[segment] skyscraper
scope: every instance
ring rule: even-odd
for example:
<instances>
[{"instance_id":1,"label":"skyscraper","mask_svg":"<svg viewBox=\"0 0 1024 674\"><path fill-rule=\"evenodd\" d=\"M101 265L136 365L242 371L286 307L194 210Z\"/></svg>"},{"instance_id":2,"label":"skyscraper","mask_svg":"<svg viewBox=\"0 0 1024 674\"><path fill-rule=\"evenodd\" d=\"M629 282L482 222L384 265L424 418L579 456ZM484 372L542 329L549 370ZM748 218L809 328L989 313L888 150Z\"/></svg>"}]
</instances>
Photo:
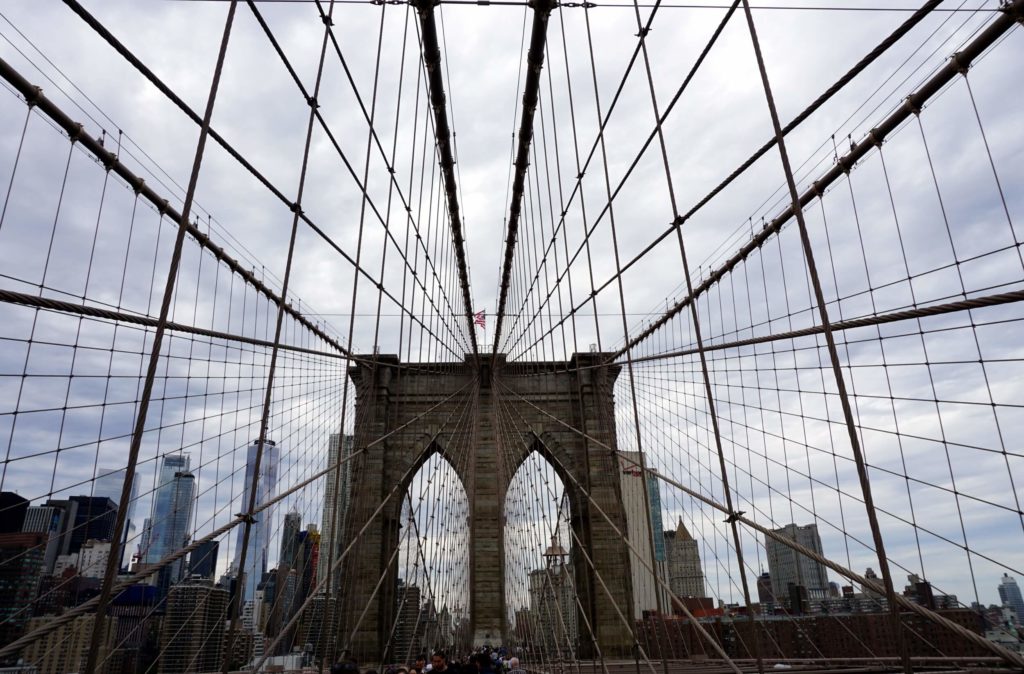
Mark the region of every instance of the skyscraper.
<instances>
[{"instance_id":1,"label":"skyscraper","mask_svg":"<svg viewBox=\"0 0 1024 674\"><path fill-rule=\"evenodd\" d=\"M317 576L319 565L321 537L316 525L309 523L306 530L298 532L298 542L295 565L299 574L298 601L304 601L306 597L313 593L318 581Z\"/></svg>"},{"instance_id":2,"label":"skyscraper","mask_svg":"<svg viewBox=\"0 0 1024 674\"><path fill-rule=\"evenodd\" d=\"M575 586L571 568L565 563L568 554L553 535L551 544L544 553L545 568L529 571L529 587L530 609L536 629L536 645L550 658L572 658L574 648L579 636L575 598Z\"/></svg>"},{"instance_id":3,"label":"skyscraper","mask_svg":"<svg viewBox=\"0 0 1024 674\"><path fill-rule=\"evenodd\" d=\"M29 501L23 497L13 492L4 491L0 493L0 533L17 533L21 532L26 512L29 506Z\"/></svg>"},{"instance_id":4,"label":"skyscraper","mask_svg":"<svg viewBox=\"0 0 1024 674\"><path fill-rule=\"evenodd\" d=\"M215 575L217 565L219 546L218 540L210 540L201 544L190 553L189 564L189 574L201 576L206 579L213 579Z\"/></svg>"},{"instance_id":5,"label":"skyscraper","mask_svg":"<svg viewBox=\"0 0 1024 674\"><path fill-rule=\"evenodd\" d=\"M166 613L163 621L159 670L161 674L177 674L187 672L201 672L220 671L223 649L223 631L227 613L228 591L207 580L190 579L175 586L169 592L166 605Z\"/></svg>"},{"instance_id":6,"label":"skyscraper","mask_svg":"<svg viewBox=\"0 0 1024 674\"><path fill-rule=\"evenodd\" d=\"M422 630L419 622L421 598L420 588L414 584L407 584L400 578L396 602L396 619L392 647L391 662L408 663L422 650Z\"/></svg>"},{"instance_id":7,"label":"skyscraper","mask_svg":"<svg viewBox=\"0 0 1024 674\"><path fill-rule=\"evenodd\" d=\"M680 517L675 531L664 531L664 540L667 556L667 570L668 582L673 594L680 598L705 596L705 581L699 553L699 544L688 531Z\"/></svg>"},{"instance_id":8,"label":"skyscraper","mask_svg":"<svg viewBox=\"0 0 1024 674\"><path fill-rule=\"evenodd\" d=\"M97 472L97 476L94 482L93 491L93 496L105 496L109 498L116 504L120 505L120 501L126 472L126 468L100 467ZM139 481L138 475L132 485L128 514L130 520L134 507L134 503L137 498Z\"/></svg>"},{"instance_id":9,"label":"skyscraper","mask_svg":"<svg viewBox=\"0 0 1024 674\"><path fill-rule=\"evenodd\" d=\"M649 475L645 477L639 465L642 459L641 452L622 452L619 461L619 479L629 541L636 553L629 553L633 593L633 619L640 619L645 611L658 610L665 600L663 590L649 569L660 569L659 574L664 575L663 567L666 560L664 538L660 536L654 536L652 560L652 533L663 530L660 501L660 492L657 479Z\"/></svg>"},{"instance_id":10,"label":"skyscraper","mask_svg":"<svg viewBox=\"0 0 1024 674\"><path fill-rule=\"evenodd\" d=\"M22 533L0 533L0 643L6 644L21 636L24 626L32 616L32 610L28 608L37 597L43 573L44 556L47 537L46 533Z\"/></svg>"},{"instance_id":11,"label":"skyscraper","mask_svg":"<svg viewBox=\"0 0 1024 674\"><path fill-rule=\"evenodd\" d=\"M166 455L162 462L150 517L147 521L147 529L144 536L145 546L142 551L141 560L143 564L155 564L165 557L179 550L186 545L191 526L195 477L189 472L190 460L187 454ZM165 589L182 578L183 560L179 559L171 563L160 575L160 586Z\"/></svg>"},{"instance_id":12,"label":"skyscraper","mask_svg":"<svg viewBox=\"0 0 1024 674\"><path fill-rule=\"evenodd\" d=\"M1024 624L1024 599L1015 579L1004 572L998 590L1003 606L1010 607L1016 611L1018 624Z\"/></svg>"},{"instance_id":13,"label":"skyscraper","mask_svg":"<svg viewBox=\"0 0 1024 674\"><path fill-rule=\"evenodd\" d=\"M238 574L245 573L242 602L254 601L256 588L267 568L269 543L275 508L272 506L255 516L255 521L251 527L244 569L240 569L245 527L241 526L236 527L237 535L234 560L232 567ZM276 490L280 453L280 449L273 440L265 440L260 465L254 505L258 507L273 497ZM254 442L248 446L245 475L242 491L241 511L246 512L249 507L253 478L256 468L256 460L259 447L258 442Z\"/></svg>"},{"instance_id":14,"label":"skyscraper","mask_svg":"<svg viewBox=\"0 0 1024 674\"><path fill-rule=\"evenodd\" d=\"M757 588L758 602L763 605L766 604L774 604L776 600L772 591L770 574L767 572L762 572L758 577L756 583Z\"/></svg>"},{"instance_id":15,"label":"skyscraper","mask_svg":"<svg viewBox=\"0 0 1024 674\"><path fill-rule=\"evenodd\" d=\"M818 562L771 538L767 538L765 542L772 592L778 601L785 601L791 596L790 586L805 588L807 599L824 599L828 597L829 585L825 566ZM789 524L774 531L819 554L823 554L821 541L816 524L803 525Z\"/></svg>"},{"instance_id":16,"label":"skyscraper","mask_svg":"<svg viewBox=\"0 0 1024 674\"><path fill-rule=\"evenodd\" d=\"M330 552L333 545L335 562L342 551L340 544L343 538L345 521L349 506L351 491L351 461L346 461L339 465L337 475L333 472L328 473L325 478L323 518L321 524L322 538L318 577L324 578L330 564ZM332 466L350 456L353 448L353 436L334 433L329 437L328 466ZM333 533L331 529L332 520L335 516L337 512ZM335 479L337 479L338 494L335 490ZM332 592L336 591L336 587L332 584Z\"/></svg>"},{"instance_id":17,"label":"skyscraper","mask_svg":"<svg viewBox=\"0 0 1024 674\"><path fill-rule=\"evenodd\" d=\"M110 499L119 507L122 494L123 483L126 475L126 468L100 467L93 485L93 496L101 497L105 496ZM129 547L124 543L133 538L137 523L135 519L134 513L138 495L139 478L136 474L127 506L127 517L122 542L121 554L124 559L129 553Z\"/></svg>"},{"instance_id":18,"label":"skyscraper","mask_svg":"<svg viewBox=\"0 0 1024 674\"><path fill-rule=\"evenodd\" d=\"M87 578L102 579L105 575L111 548L111 541L102 541L90 540L83 544L79 551L77 567L80 576Z\"/></svg>"},{"instance_id":19,"label":"skyscraper","mask_svg":"<svg viewBox=\"0 0 1024 674\"><path fill-rule=\"evenodd\" d=\"M60 549L63 540L68 538L65 532L65 509L54 506L30 506L26 511L22 531L26 533L45 533L48 537L44 554L44 575L52 574L57 556L61 554Z\"/></svg>"},{"instance_id":20,"label":"skyscraper","mask_svg":"<svg viewBox=\"0 0 1024 674\"><path fill-rule=\"evenodd\" d=\"M85 542L89 540L110 541L113 536L116 517L117 505L111 500L104 496L93 497L87 496L72 496L67 500L77 504L72 527L69 532L70 543L67 553L77 553Z\"/></svg>"},{"instance_id":21,"label":"skyscraper","mask_svg":"<svg viewBox=\"0 0 1024 674\"><path fill-rule=\"evenodd\" d=\"M284 520L281 537L281 543L279 559L279 563L290 568L295 568L296 557L299 543L299 532L301 528L301 515L297 512L293 511L286 514Z\"/></svg>"}]
</instances>

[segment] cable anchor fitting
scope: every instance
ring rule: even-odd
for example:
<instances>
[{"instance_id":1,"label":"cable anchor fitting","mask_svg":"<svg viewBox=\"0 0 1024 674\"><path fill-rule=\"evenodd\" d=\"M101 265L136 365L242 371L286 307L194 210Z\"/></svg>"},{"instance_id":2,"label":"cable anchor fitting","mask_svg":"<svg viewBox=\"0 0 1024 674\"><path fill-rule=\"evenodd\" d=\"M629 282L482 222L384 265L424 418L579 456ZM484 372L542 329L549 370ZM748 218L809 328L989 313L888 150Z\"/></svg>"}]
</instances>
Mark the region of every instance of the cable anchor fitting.
<instances>
[{"instance_id":1,"label":"cable anchor fitting","mask_svg":"<svg viewBox=\"0 0 1024 674\"><path fill-rule=\"evenodd\" d=\"M910 112L916 116L920 115L921 109L919 104L913 100L913 96L908 96L905 100L904 105Z\"/></svg>"},{"instance_id":2,"label":"cable anchor fitting","mask_svg":"<svg viewBox=\"0 0 1024 674\"><path fill-rule=\"evenodd\" d=\"M27 104L30 108L34 107L43 96L42 92L42 88L38 86L32 86L32 95L26 95L25 98Z\"/></svg>"},{"instance_id":3,"label":"cable anchor fitting","mask_svg":"<svg viewBox=\"0 0 1024 674\"><path fill-rule=\"evenodd\" d=\"M1014 2L1014 0L1002 0L1001 3L1000 10L1015 18L1018 23L1024 24L1024 7L1018 2Z\"/></svg>"},{"instance_id":4,"label":"cable anchor fitting","mask_svg":"<svg viewBox=\"0 0 1024 674\"><path fill-rule=\"evenodd\" d=\"M736 511L728 516L724 521L727 523L732 524L738 521L745 513L745 511Z\"/></svg>"},{"instance_id":5,"label":"cable anchor fitting","mask_svg":"<svg viewBox=\"0 0 1024 674\"><path fill-rule=\"evenodd\" d=\"M962 76L966 76L970 67L970 62L965 59L962 52L956 52L950 57L950 61L956 66L957 70Z\"/></svg>"}]
</instances>

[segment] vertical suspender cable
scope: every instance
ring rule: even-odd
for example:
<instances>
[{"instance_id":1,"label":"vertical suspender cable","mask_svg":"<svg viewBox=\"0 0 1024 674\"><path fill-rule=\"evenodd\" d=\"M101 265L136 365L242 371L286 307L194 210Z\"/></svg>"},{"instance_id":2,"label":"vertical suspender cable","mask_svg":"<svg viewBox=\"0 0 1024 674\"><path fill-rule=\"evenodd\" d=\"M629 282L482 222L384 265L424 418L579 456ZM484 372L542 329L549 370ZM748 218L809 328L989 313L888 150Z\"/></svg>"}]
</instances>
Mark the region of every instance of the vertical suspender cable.
<instances>
[{"instance_id":1,"label":"vertical suspender cable","mask_svg":"<svg viewBox=\"0 0 1024 674\"><path fill-rule=\"evenodd\" d=\"M423 59L427 72L431 106L434 113L436 142L446 195L452 235L463 298L465 319L474 355L478 352L463 233L454 166L454 160L450 126L448 120L441 62L441 56L434 13L435 0L413 0L420 19L423 49Z\"/></svg>"},{"instance_id":2,"label":"vertical suspender cable","mask_svg":"<svg viewBox=\"0 0 1024 674\"><path fill-rule=\"evenodd\" d=\"M531 0L534 12L529 50L527 56L527 75L524 87L521 118L516 155L514 162L515 170L505 242L505 247L491 360L493 366L499 347L516 243L531 142L533 137L534 118L539 98L540 76L544 61L548 19L553 6L552 0Z\"/></svg>"},{"instance_id":3,"label":"vertical suspender cable","mask_svg":"<svg viewBox=\"0 0 1024 674\"><path fill-rule=\"evenodd\" d=\"M228 10L219 51L197 144L188 186L179 220L174 247L171 256L158 323L154 334L146 376L136 416L119 504L130 503L136 466L146 423L148 410L169 315L182 253L188 220L190 216L199 175L234 18L237 2L231 0ZM95 616L90 648L84 670L85 674L94 674L105 632L103 624L114 580L118 572L121 553L120 543L127 518L127 507L118 507L110 550Z\"/></svg>"}]
</instances>

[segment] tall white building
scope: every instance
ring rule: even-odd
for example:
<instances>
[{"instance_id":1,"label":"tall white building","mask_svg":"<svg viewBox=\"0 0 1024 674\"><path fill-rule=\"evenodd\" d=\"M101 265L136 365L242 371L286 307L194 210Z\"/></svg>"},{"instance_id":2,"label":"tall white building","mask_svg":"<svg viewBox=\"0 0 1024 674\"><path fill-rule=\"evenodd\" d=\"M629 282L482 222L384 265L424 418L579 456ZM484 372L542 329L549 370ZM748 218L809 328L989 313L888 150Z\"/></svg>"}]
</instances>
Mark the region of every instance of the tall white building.
<instances>
[{"instance_id":1,"label":"tall white building","mask_svg":"<svg viewBox=\"0 0 1024 674\"><path fill-rule=\"evenodd\" d=\"M765 544L768 561L772 592L779 602L788 602L790 595L790 586L801 586L806 589L807 599L826 599L829 595L829 584L825 566L816 561L773 539L767 537ZM774 531L823 556L821 541L816 524L803 525L789 524Z\"/></svg>"},{"instance_id":2,"label":"tall white building","mask_svg":"<svg viewBox=\"0 0 1024 674\"><path fill-rule=\"evenodd\" d=\"M693 597L705 597L706 587L699 552L699 545L687 529L680 516L676 530L664 532L667 557L667 572L668 582L673 594L680 598Z\"/></svg>"},{"instance_id":3,"label":"tall white building","mask_svg":"<svg viewBox=\"0 0 1024 674\"><path fill-rule=\"evenodd\" d=\"M998 590L1003 606L1014 609L1016 612L1018 623L1024 622L1024 599L1015 579L1004 572Z\"/></svg>"},{"instance_id":4,"label":"tall white building","mask_svg":"<svg viewBox=\"0 0 1024 674\"><path fill-rule=\"evenodd\" d=\"M255 598L256 588L268 567L268 554L275 508L272 506L256 515L250 531L244 569L240 569L245 528L244 524L236 527L237 534L234 560L231 568L238 574L245 573L243 602L252 602ZM279 469L280 449L273 440L265 440L261 458L254 506L258 507L275 496ZM248 448L244 481L242 489L241 512L248 511L250 501L253 478L256 470L256 461L259 445L254 441Z\"/></svg>"},{"instance_id":5,"label":"tall white building","mask_svg":"<svg viewBox=\"0 0 1024 674\"><path fill-rule=\"evenodd\" d=\"M82 577L102 579L105 574L112 544L108 541L98 541L90 539L83 544L78 553L78 572Z\"/></svg>"},{"instance_id":6,"label":"tall white building","mask_svg":"<svg viewBox=\"0 0 1024 674\"><path fill-rule=\"evenodd\" d=\"M126 468L100 467L93 485L93 496L106 496L120 507L123 485L126 474ZM137 474L133 482L127 509L127 518L122 543L133 540L136 532L135 506L137 502L140 478ZM121 549L122 566L126 566L131 556L131 545L124 544Z\"/></svg>"},{"instance_id":7,"label":"tall white building","mask_svg":"<svg viewBox=\"0 0 1024 674\"><path fill-rule=\"evenodd\" d=\"M648 568L653 568L664 579L666 558L664 537L660 535L663 530L661 511L660 491L657 478L647 475L646 479L640 467L641 452L621 452L619 459L620 487L626 519L628 540L637 554L630 550L629 555L633 593L633 619L641 619L644 611L668 610L667 595ZM652 531L659 534L654 537L652 558Z\"/></svg>"},{"instance_id":8,"label":"tall white building","mask_svg":"<svg viewBox=\"0 0 1024 674\"><path fill-rule=\"evenodd\" d=\"M557 537L553 537L551 544L544 553L546 567L529 572L529 588L530 612L533 623L534 648L542 650L546 659L573 658L579 635L574 579L571 568L566 562L568 554L557 541Z\"/></svg>"},{"instance_id":9,"label":"tall white building","mask_svg":"<svg viewBox=\"0 0 1024 674\"><path fill-rule=\"evenodd\" d=\"M334 559L337 560L341 552L340 543L343 539L345 523L351 496L351 461L346 461L339 465L337 474L330 472L325 476L324 507L321 529L322 533L317 578L325 578L330 564L330 551L334 546ZM328 466L332 466L351 455L353 446L353 436L334 433L329 437ZM332 594L337 591L336 585L332 583ZM334 530L332 531L332 518L334 522ZM337 480L337 492L335 488Z\"/></svg>"}]
</instances>

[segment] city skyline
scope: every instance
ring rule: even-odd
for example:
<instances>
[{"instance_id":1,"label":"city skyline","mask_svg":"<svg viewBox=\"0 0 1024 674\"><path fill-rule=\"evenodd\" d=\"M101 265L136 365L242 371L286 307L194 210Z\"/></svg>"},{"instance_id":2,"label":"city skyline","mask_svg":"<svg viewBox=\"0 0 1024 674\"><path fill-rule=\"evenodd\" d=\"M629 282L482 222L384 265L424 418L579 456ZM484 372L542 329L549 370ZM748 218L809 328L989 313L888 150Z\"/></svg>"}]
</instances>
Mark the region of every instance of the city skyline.
<instances>
[{"instance_id":1,"label":"city skyline","mask_svg":"<svg viewBox=\"0 0 1024 674\"><path fill-rule=\"evenodd\" d=\"M979 588L980 593L982 598L981 605L999 605L1003 602L1002 595L1004 595L1004 583L999 582L997 583L990 583L986 584L982 583ZM266 558L271 561L275 559L280 561L280 555L275 557L276 551L279 551L282 539L282 526L273 526L272 531L273 533L269 540ZM43 504L37 505L29 505L28 507L33 509L33 512L39 511L41 513L33 516L38 517L43 515L41 509L50 507ZM222 565L226 563L221 556L218 565L221 571L216 572L218 577L224 573L224 568L226 568ZM60 540L68 541L65 546L71 545L69 538L70 534L60 537ZM70 525L64 524L69 532L77 527L72 522ZM973 601L969 601L966 597L961 600L962 605L967 605L974 602ZM791 553L795 556L803 556L793 551L785 549L783 548L787 554ZM177 509L171 508L171 511L181 513L185 512L184 508ZM80 536L76 538L81 539L74 545L80 545L86 540ZM774 542L768 539L766 543L766 550L768 545L772 545ZM674 530L665 530L664 534L670 534L674 533ZM677 522L682 523L682 515L677 516ZM1009 575L1009 573L1005 573L1003 577L1009 577L1012 581L1014 577ZM825 589L827 590L829 583L833 583L833 581L827 580L826 582ZM841 578L839 583L841 584L849 582ZM53 517L53 515L48 513L51 511L48 508L47 512L47 517ZM324 557L321 557L321 562L322 568L325 561ZM85 500L93 497L86 497L75 497ZM183 571L185 561L181 559L182 569ZM936 590L944 590L946 589L936 586ZM51 500L49 501L58 504L62 501L56 501ZM663 511L663 515L668 515L669 511ZM171 491L167 491L166 494L171 494ZM144 536L144 532L138 536ZM996 581L1002 581L999 577ZM312 515L307 518L314 518ZM286 521L283 517L282 522ZM827 578L827 572L824 572ZM322 515L319 519L323 519ZM783 528L780 532L787 528ZM805 559L806 564L808 560ZM812 562L816 565L816 562Z\"/></svg>"}]
</instances>

